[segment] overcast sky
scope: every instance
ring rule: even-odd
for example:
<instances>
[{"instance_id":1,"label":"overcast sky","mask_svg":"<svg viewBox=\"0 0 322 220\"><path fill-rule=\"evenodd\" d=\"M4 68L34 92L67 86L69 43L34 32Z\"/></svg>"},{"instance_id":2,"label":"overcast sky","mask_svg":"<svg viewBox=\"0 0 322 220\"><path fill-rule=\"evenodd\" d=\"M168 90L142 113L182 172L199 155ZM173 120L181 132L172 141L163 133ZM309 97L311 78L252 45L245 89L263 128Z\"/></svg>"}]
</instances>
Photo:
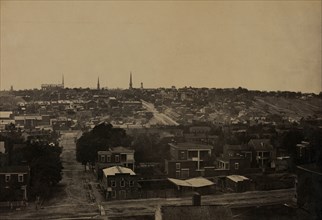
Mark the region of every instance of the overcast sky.
<instances>
[{"instance_id":1,"label":"overcast sky","mask_svg":"<svg viewBox=\"0 0 322 220\"><path fill-rule=\"evenodd\" d=\"M242 86L249 89L270 90L285 90L311 92L321 92L321 1L225 1L182 1L178 2L144 1L94 1L1 1L1 89L9 89L12 84L14 89L39 88L41 83L59 83L63 73L65 77L65 87L95 87L99 75L101 87L118 88L128 88L129 72L133 72L133 87L139 87L142 81L147 88L157 87L184 86L229 88Z\"/></svg>"}]
</instances>

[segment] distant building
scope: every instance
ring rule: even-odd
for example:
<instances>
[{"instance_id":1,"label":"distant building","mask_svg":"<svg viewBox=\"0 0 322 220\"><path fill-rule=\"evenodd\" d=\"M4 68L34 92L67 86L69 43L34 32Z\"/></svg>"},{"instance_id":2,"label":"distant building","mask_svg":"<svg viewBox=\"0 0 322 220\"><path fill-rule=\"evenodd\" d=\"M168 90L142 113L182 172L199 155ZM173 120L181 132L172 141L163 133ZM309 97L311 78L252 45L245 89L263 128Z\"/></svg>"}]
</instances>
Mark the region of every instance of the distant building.
<instances>
[{"instance_id":1,"label":"distant building","mask_svg":"<svg viewBox=\"0 0 322 220\"><path fill-rule=\"evenodd\" d=\"M239 175L230 175L226 177L226 188L227 188L235 192L244 192L250 189L250 185L251 183L249 178Z\"/></svg>"},{"instance_id":2,"label":"distant building","mask_svg":"<svg viewBox=\"0 0 322 220\"><path fill-rule=\"evenodd\" d=\"M211 130L212 129L208 126L192 126L189 128L189 132L191 133L198 134L208 134Z\"/></svg>"},{"instance_id":3,"label":"distant building","mask_svg":"<svg viewBox=\"0 0 322 220\"><path fill-rule=\"evenodd\" d=\"M98 156L96 166L96 171L98 179L101 179L103 174L102 171L105 168L115 166L120 166L129 168L133 170L134 170L135 161L134 156L135 151L121 146L113 148L107 151L98 151L97 156Z\"/></svg>"},{"instance_id":4,"label":"distant building","mask_svg":"<svg viewBox=\"0 0 322 220\"><path fill-rule=\"evenodd\" d=\"M0 130L5 130L6 126L7 126L12 123L13 124L15 123L13 118L14 116L13 117L13 112L11 111L0 111Z\"/></svg>"},{"instance_id":5,"label":"distant building","mask_svg":"<svg viewBox=\"0 0 322 220\"><path fill-rule=\"evenodd\" d=\"M271 166L274 164L272 163L276 158L276 151L271 144L269 139L251 139L248 144L249 147L251 148L252 152L253 161L256 161L256 165L261 168L275 168Z\"/></svg>"},{"instance_id":6,"label":"distant building","mask_svg":"<svg viewBox=\"0 0 322 220\"><path fill-rule=\"evenodd\" d=\"M42 84L41 87L42 90L51 90L64 89L64 85L62 84Z\"/></svg>"},{"instance_id":7,"label":"distant building","mask_svg":"<svg viewBox=\"0 0 322 220\"><path fill-rule=\"evenodd\" d=\"M64 75L62 75L62 83L60 84L41 84L41 89L44 90L55 90L64 89Z\"/></svg>"},{"instance_id":8,"label":"distant building","mask_svg":"<svg viewBox=\"0 0 322 220\"><path fill-rule=\"evenodd\" d=\"M236 174L240 173L240 172L250 168L251 167L252 157L252 152L249 146L247 145L230 145L226 144L223 148L223 152L222 156L216 159L218 169L227 170L231 171L228 173Z\"/></svg>"},{"instance_id":9,"label":"distant building","mask_svg":"<svg viewBox=\"0 0 322 220\"><path fill-rule=\"evenodd\" d=\"M105 168L103 171L103 178L101 182L101 187L103 188L105 195L106 200L116 200L133 199L138 198L138 185L137 181L138 177L137 176L131 169L119 166L112 166L114 167Z\"/></svg>"},{"instance_id":10,"label":"distant building","mask_svg":"<svg viewBox=\"0 0 322 220\"><path fill-rule=\"evenodd\" d=\"M312 163L314 158L314 150L310 143L305 141L302 141L302 142L296 145L296 160L298 163L299 164L305 164Z\"/></svg>"},{"instance_id":11,"label":"distant building","mask_svg":"<svg viewBox=\"0 0 322 220\"><path fill-rule=\"evenodd\" d=\"M36 127L42 123L42 116L38 115L19 115L14 117L16 127L22 127L26 129L32 129Z\"/></svg>"}]
</instances>

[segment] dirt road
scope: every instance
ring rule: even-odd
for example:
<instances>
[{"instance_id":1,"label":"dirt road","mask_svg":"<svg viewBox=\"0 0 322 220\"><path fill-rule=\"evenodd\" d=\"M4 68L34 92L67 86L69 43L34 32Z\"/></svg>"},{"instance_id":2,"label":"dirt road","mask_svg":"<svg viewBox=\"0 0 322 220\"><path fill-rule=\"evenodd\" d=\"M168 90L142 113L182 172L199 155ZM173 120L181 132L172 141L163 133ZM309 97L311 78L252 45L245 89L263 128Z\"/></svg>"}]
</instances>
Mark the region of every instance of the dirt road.
<instances>
[{"instance_id":1,"label":"dirt road","mask_svg":"<svg viewBox=\"0 0 322 220\"><path fill-rule=\"evenodd\" d=\"M62 135L60 144L63 148L61 156L64 169L63 170L63 176L62 180L54 190L55 190L53 199L45 200L44 201L40 209L36 209L36 205L32 203L24 210L5 213L1 216L1 219L73 219L71 218L78 219L101 218L98 208L98 204L103 200L97 192L95 178L90 171L84 171L84 167L76 161L76 149L75 138L80 132L66 132Z\"/></svg>"}]
</instances>

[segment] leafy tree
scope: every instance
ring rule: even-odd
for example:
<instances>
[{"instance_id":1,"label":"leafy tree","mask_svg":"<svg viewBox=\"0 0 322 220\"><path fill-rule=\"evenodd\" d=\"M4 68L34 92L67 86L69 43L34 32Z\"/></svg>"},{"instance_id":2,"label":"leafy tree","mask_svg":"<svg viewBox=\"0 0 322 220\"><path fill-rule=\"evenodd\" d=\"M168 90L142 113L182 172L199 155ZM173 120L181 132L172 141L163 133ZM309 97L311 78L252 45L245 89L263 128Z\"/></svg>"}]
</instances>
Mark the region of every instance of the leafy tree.
<instances>
[{"instance_id":1,"label":"leafy tree","mask_svg":"<svg viewBox=\"0 0 322 220\"><path fill-rule=\"evenodd\" d=\"M90 132L86 132L77 140L76 145L76 157L77 161L83 164L86 171L87 163L92 164L96 161L97 155L97 151L102 150L107 150L113 147L122 146L126 147L130 146L131 139L126 133L124 129L117 128L113 128L112 124L106 123L101 123L93 128Z\"/></svg>"}]
</instances>

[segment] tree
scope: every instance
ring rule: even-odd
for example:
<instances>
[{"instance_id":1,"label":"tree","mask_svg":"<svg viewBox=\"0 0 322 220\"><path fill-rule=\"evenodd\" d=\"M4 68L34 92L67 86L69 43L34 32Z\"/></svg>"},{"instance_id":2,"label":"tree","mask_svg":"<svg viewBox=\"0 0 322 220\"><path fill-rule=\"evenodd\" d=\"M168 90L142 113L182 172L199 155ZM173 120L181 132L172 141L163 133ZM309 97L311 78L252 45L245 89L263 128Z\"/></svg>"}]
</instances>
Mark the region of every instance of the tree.
<instances>
[{"instance_id":1,"label":"tree","mask_svg":"<svg viewBox=\"0 0 322 220\"><path fill-rule=\"evenodd\" d=\"M90 132L86 132L77 140L76 145L76 160L84 165L85 170L88 163L93 164L96 160L97 155L97 151L102 150L107 150L113 147L122 146L126 147L130 146L131 139L126 133L124 129L118 128L113 128L112 124L106 123L101 123L93 128Z\"/></svg>"}]
</instances>

